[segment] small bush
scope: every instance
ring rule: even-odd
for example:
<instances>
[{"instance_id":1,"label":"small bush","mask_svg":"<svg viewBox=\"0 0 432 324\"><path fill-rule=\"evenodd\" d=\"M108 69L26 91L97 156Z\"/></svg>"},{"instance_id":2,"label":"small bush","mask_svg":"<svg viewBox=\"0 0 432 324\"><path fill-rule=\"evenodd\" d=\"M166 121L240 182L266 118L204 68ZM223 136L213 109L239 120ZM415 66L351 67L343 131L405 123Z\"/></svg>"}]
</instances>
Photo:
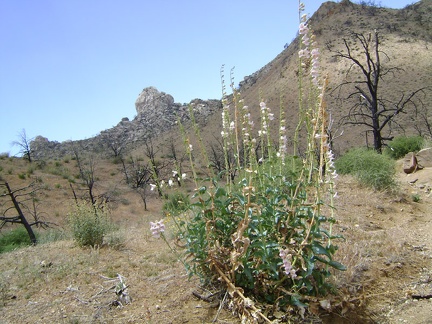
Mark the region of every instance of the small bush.
<instances>
[{"instance_id":1,"label":"small bush","mask_svg":"<svg viewBox=\"0 0 432 324\"><path fill-rule=\"evenodd\" d=\"M36 166L32 164L33 165L30 165L27 169L27 173L29 176L33 174L34 174L34 172L36 168Z\"/></svg>"},{"instance_id":2,"label":"small bush","mask_svg":"<svg viewBox=\"0 0 432 324\"><path fill-rule=\"evenodd\" d=\"M413 194L412 197L413 202L419 202L421 199L420 195L418 194Z\"/></svg>"},{"instance_id":3,"label":"small bush","mask_svg":"<svg viewBox=\"0 0 432 324\"><path fill-rule=\"evenodd\" d=\"M72 232L73 237L79 246L102 246L105 235L111 231L113 227L109 215L108 211L106 206L100 208L86 202L79 202L68 215L68 219Z\"/></svg>"},{"instance_id":4,"label":"small bush","mask_svg":"<svg viewBox=\"0 0 432 324\"><path fill-rule=\"evenodd\" d=\"M422 149L424 140L421 136L413 136L409 137L405 136L401 136L393 139L392 141L388 143L388 147L385 149L384 153L394 159L399 159L403 157L410 152L416 152Z\"/></svg>"},{"instance_id":5,"label":"small bush","mask_svg":"<svg viewBox=\"0 0 432 324\"><path fill-rule=\"evenodd\" d=\"M0 153L0 160L3 160L9 158L9 153L7 152L2 152L4 153Z\"/></svg>"},{"instance_id":6,"label":"small bush","mask_svg":"<svg viewBox=\"0 0 432 324\"><path fill-rule=\"evenodd\" d=\"M163 206L163 210L165 213L169 213L175 215L177 215L189 209L190 205L190 201L188 195L181 193L177 193L168 196L166 201Z\"/></svg>"},{"instance_id":7,"label":"small bush","mask_svg":"<svg viewBox=\"0 0 432 324\"><path fill-rule=\"evenodd\" d=\"M369 187L371 187L377 190L385 190L395 186L396 185L395 178L395 163L392 159L385 155L378 154L376 151L363 148L358 148L349 151L335 162L336 168L339 174L350 174L356 177L360 182Z\"/></svg>"},{"instance_id":8,"label":"small bush","mask_svg":"<svg viewBox=\"0 0 432 324\"><path fill-rule=\"evenodd\" d=\"M113 157L111 161L113 164L117 165L122 163L122 157L120 156L115 156L117 157Z\"/></svg>"},{"instance_id":9,"label":"small bush","mask_svg":"<svg viewBox=\"0 0 432 324\"><path fill-rule=\"evenodd\" d=\"M32 245L28 234L24 227L20 226L1 235L0 236L0 253L8 252L22 247Z\"/></svg>"},{"instance_id":10,"label":"small bush","mask_svg":"<svg viewBox=\"0 0 432 324\"><path fill-rule=\"evenodd\" d=\"M105 236L104 241L107 246L115 250L120 250L125 247L125 243L126 239L124 233L117 230L109 233Z\"/></svg>"}]
</instances>

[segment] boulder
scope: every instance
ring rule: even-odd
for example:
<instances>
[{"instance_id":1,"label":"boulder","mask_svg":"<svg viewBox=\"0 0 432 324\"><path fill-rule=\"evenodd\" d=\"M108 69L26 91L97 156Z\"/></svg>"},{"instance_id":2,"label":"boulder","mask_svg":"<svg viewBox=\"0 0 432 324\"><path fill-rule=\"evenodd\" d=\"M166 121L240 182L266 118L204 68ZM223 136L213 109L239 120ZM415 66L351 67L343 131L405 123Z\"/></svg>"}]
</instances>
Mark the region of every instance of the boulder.
<instances>
[{"instance_id":1,"label":"boulder","mask_svg":"<svg viewBox=\"0 0 432 324\"><path fill-rule=\"evenodd\" d=\"M417 160L419 165L423 167L432 167L432 148L427 148L423 149L416 154Z\"/></svg>"}]
</instances>

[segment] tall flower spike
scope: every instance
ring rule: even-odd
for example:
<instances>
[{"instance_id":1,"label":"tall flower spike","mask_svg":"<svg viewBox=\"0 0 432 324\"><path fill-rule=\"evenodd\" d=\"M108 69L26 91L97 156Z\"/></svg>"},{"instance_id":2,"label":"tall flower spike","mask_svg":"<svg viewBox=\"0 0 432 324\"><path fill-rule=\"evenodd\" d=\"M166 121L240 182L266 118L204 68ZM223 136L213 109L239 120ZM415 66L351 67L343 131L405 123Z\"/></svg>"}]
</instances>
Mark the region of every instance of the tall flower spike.
<instances>
[{"instance_id":1,"label":"tall flower spike","mask_svg":"<svg viewBox=\"0 0 432 324\"><path fill-rule=\"evenodd\" d=\"M163 222L163 219L159 220L161 221L154 222L150 222L150 230L152 231L152 235L156 238L159 238L162 232L163 233L165 230L165 226Z\"/></svg>"},{"instance_id":2,"label":"tall flower spike","mask_svg":"<svg viewBox=\"0 0 432 324\"><path fill-rule=\"evenodd\" d=\"M289 276L293 279L295 279L297 276L296 271L293 267L290 260L291 260L292 256L292 255L288 253L288 249L284 250L280 250L280 252L279 254L282 260L284 269L284 273L288 276Z\"/></svg>"}]
</instances>

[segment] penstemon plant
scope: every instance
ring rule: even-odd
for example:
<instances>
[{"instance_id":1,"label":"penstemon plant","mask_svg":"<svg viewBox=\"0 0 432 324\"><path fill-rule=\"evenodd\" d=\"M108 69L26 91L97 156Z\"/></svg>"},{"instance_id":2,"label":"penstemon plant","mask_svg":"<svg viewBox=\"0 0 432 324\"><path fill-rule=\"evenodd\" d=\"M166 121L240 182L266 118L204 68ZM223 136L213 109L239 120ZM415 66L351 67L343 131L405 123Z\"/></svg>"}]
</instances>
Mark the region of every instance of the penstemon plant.
<instances>
[{"instance_id":1,"label":"penstemon plant","mask_svg":"<svg viewBox=\"0 0 432 324\"><path fill-rule=\"evenodd\" d=\"M183 261L191 275L198 275L204 283L223 284L231 298L231 305L242 317L269 322L276 312L281 310L288 314L294 310L302 314L313 305L325 305L330 308L329 296L337 291L330 283L331 269L344 270L344 266L333 258L338 247L333 242L340 237L332 233L332 225L335 221L333 203L336 193L333 179L337 176L327 134L327 117L324 97L327 81L319 76L319 51L307 23L307 18L303 14L300 25L301 47L299 54L300 79L299 124L294 135L294 153L292 157L288 156L286 124L282 107L278 127L270 127L274 120L271 110L262 99L259 105L260 127L255 131L249 108L231 82L232 95L227 97L223 81L222 139L224 147L225 171L204 180L197 179L194 171L196 188L189 213L178 223L176 237L183 242L184 250ZM302 160L297 156L299 130L305 126L307 134L306 154ZM195 166L189 140L183 131L192 168ZM278 128L276 148L269 131ZM160 226L155 223L151 229L159 235ZM323 209L329 210L330 215L324 216ZM206 154L202 159L208 161Z\"/></svg>"}]
</instances>

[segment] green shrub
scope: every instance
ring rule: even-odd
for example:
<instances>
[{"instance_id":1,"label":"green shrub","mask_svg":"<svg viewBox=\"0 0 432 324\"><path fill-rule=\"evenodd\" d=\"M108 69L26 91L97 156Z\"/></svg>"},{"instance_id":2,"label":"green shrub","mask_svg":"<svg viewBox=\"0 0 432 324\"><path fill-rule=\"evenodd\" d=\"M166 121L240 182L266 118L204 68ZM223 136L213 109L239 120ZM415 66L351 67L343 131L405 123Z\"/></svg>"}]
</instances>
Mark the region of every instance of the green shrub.
<instances>
[{"instance_id":1,"label":"green shrub","mask_svg":"<svg viewBox=\"0 0 432 324\"><path fill-rule=\"evenodd\" d=\"M7 152L2 152L4 153L0 153L0 160L3 160L9 158L9 153Z\"/></svg>"},{"instance_id":2,"label":"green shrub","mask_svg":"<svg viewBox=\"0 0 432 324\"><path fill-rule=\"evenodd\" d=\"M102 246L105 235L111 231L113 227L109 215L106 205L101 208L86 202L79 202L74 207L72 211L68 215L68 219L72 232L73 237L79 246Z\"/></svg>"},{"instance_id":3,"label":"green shrub","mask_svg":"<svg viewBox=\"0 0 432 324\"><path fill-rule=\"evenodd\" d=\"M117 165L122 163L122 157L120 156L115 156L117 157L113 157L111 161L113 164Z\"/></svg>"},{"instance_id":4,"label":"green shrub","mask_svg":"<svg viewBox=\"0 0 432 324\"><path fill-rule=\"evenodd\" d=\"M312 124L311 117L315 126L307 129L308 148L304 158L292 157L287 154L286 122L282 113L278 123L273 121L273 114L264 102L260 102L260 130L254 134L248 106L244 105L239 93L233 88L233 111L228 108L228 100L224 98L221 138L224 161L222 172L195 168L195 164L191 162L191 173L196 189L192 197L189 211L168 219L167 227L172 231L177 242L183 247L184 254L180 256L189 274L198 276L204 284L225 285L233 299L232 303L240 315L255 311L250 316L252 323L259 316L267 322L271 322L258 309L252 310L255 302L270 305L273 310L288 313L297 311L301 314L315 301L328 301L328 296L336 293L336 288L329 279L336 270L346 269L334 256L338 248L336 244L341 237L333 233L332 225L335 221L333 203L335 195L333 180L337 175L334 169L333 154L329 149L328 137L320 131L326 126L324 107L311 98L308 108L315 109L314 113L302 115L303 120L298 124ZM169 244L165 231L165 218L149 224L153 237L161 237ZM179 212L182 207L177 196L172 195L164 205L164 210ZM192 147L182 125L181 130L189 160L193 162ZM206 165L210 165L204 145L197 145L193 154L200 154ZM270 136L269 128L278 130L280 142L275 145ZM197 125L193 124L198 144L202 143ZM299 133L295 132L293 142L299 144ZM316 151L321 153L322 160L316 161ZM242 121L237 126L231 115ZM256 142L260 142L260 151L255 149ZM329 172L325 175L321 172L324 168ZM192 123L194 110L190 109ZM304 107L300 111L310 111ZM200 178L201 174L209 178ZM331 207L325 210L324 205ZM174 222L174 228L169 227Z\"/></svg>"},{"instance_id":5,"label":"green shrub","mask_svg":"<svg viewBox=\"0 0 432 324\"><path fill-rule=\"evenodd\" d=\"M399 159L403 157L410 152L416 152L422 149L424 140L421 136L413 136L409 137L405 136L401 136L393 139L392 141L388 143L388 147L384 151L384 153L394 159Z\"/></svg>"},{"instance_id":6,"label":"green shrub","mask_svg":"<svg viewBox=\"0 0 432 324\"><path fill-rule=\"evenodd\" d=\"M418 194L413 194L412 197L413 202L419 202L421 199L420 195Z\"/></svg>"},{"instance_id":7,"label":"green shrub","mask_svg":"<svg viewBox=\"0 0 432 324\"><path fill-rule=\"evenodd\" d=\"M65 179L69 178L70 174L70 172L68 168L64 166L59 162L58 161L53 165L48 165L50 166L46 167L45 172L49 173L54 175L61 176Z\"/></svg>"},{"instance_id":8,"label":"green shrub","mask_svg":"<svg viewBox=\"0 0 432 324\"><path fill-rule=\"evenodd\" d=\"M27 232L23 226L18 227L5 233L0 236L0 253L8 252L22 247L31 245L31 241Z\"/></svg>"},{"instance_id":9,"label":"green shrub","mask_svg":"<svg viewBox=\"0 0 432 324\"><path fill-rule=\"evenodd\" d=\"M27 168L27 173L29 176L33 174L34 174L34 172L36 168L37 167L33 164L31 165Z\"/></svg>"},{"instance_id":10,"label":"green shrub","mask_svg":"<svg viewBox=\"0 0 432 324\"><path fill-rule=\"evenodd\" d=\"M377 190L385 190L395 186L396 185L395 178L395 161L385 155L379 154L375 151L364 148L357 148L349 151L335 162L336 168L339 174L350 174L356 177L360 182L369 187L371 187Z\"/></svg>"},{"instance_id":11,"label":"green shrub","mask_svg":"<svg viewBox=\"0 0 432 324\"><path fill-rule=\"evenodd\" d=\"M163 206L163 210L166 214L169 213L173 215L177 215L189 209L190 205L190 201L189 196L183 193L176 193L174 194L168 195L167 200L164 204Z\"/></svg>"},{"instance_id":12,"label":"green shrub","mask_svg":"<svg viewBox=\"0 0 432 324\"><path fill-rule=\"evenodd\" d=\"M124 248L126 239L124 233L120 231L116 230L118 231L113 231L109 233L106 235L104 240L107 246L115 250L120 250Z\"/></svg>"}]
</instances>

